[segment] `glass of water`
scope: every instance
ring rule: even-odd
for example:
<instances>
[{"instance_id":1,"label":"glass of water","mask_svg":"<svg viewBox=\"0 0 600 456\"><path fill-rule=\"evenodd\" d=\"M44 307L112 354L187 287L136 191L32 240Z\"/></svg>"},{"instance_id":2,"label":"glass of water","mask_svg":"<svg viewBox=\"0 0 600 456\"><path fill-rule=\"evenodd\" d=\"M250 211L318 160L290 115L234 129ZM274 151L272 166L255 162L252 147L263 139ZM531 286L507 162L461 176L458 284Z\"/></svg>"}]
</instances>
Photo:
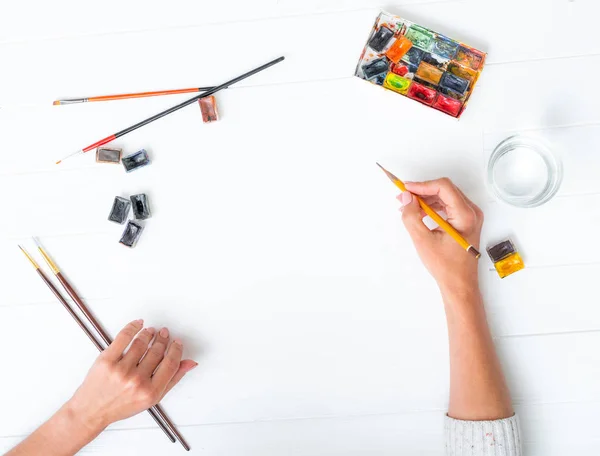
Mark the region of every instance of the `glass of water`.
<instances>
[{"instance_id":1,"label":"glass of water","mask_svg":"<svg viewBox=\"0 0 600 456\"><path fill-rule=\"evenodd\" d=\"M556 153L542 140L538 138L520 135L516 135L508 138L501 142L493 151L488 161L487 184L492 194L498 199L511 205L519 207L535 207L543 204L550 200L557 192L562 181L562 163Z\"/></svg>"}]
</instances>

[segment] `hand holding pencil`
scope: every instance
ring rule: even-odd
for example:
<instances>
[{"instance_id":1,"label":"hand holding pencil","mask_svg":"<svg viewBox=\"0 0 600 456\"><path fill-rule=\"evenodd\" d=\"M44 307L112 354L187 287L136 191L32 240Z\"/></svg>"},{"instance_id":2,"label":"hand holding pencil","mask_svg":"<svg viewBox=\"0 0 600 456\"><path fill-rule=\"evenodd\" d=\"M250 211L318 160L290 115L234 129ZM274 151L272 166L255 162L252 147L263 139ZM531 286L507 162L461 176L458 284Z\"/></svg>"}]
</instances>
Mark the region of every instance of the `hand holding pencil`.
<instances>
[{"instance_id":1,"label":"hand holding pencil","mask_svg":"<svg viewBox=\"0 0 600 456\"><path fill-rule=\"evenodd\" d=\"M400 194L398 198L402 205L401 209L403 222L412 239L418 253L426 267L438 283L442 291L464 287L471 288L478 284L478 263L473 257L465 252L464 248L444 229L438 228L431 230L424 224L422 220L426 213L419 204L419 198L434 211L444 211L448 216L447 222L460 234L463 239L468 239L474 244L474 248L478 249L483 219L483 212L470 200L449 180L445 178L426 182L405 182L406 191Z\"/></svg>"}]
</instances>

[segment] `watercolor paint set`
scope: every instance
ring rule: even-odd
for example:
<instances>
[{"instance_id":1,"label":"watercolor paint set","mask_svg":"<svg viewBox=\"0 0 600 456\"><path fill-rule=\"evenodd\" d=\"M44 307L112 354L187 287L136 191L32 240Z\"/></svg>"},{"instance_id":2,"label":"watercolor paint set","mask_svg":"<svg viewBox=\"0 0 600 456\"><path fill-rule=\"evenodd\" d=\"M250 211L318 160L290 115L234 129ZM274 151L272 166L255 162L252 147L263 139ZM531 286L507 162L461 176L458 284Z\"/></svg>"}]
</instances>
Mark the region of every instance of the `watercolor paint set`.
<instances>
[{"instance_id":1,"label":"watercolor paint set","mask_svg":"<svg viewBox=\"0 0 600 456\"><path fill-rule=\"evenodd\" d=\"M376 21L358 63L355 75L372 83L393 91L457 118L463 113L485 63L486 53L478 50L402 18L382 11Z\"/></svg>"}]
</instances>

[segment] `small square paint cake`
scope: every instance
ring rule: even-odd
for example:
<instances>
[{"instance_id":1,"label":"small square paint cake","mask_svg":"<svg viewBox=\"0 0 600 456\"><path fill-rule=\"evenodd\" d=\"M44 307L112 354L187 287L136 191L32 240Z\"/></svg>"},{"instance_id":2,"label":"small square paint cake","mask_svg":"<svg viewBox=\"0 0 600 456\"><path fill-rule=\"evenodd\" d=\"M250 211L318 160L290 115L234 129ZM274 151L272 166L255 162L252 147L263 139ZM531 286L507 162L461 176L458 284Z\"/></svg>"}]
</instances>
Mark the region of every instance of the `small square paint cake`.
<instances>
[{"instance_id":1,"label":"small square paint cake","mask_svg":"<svg viewBox=\"0 0 600 456\"><path fill-rule=\"evenodd\" d=\"M383 11L377 18L358 63L355 76L405 96L454 117L460 117L464 111L485 63L487 54L441 34Z\"/></svg>"},{"instance_id":2,"label":"small square paint cake","mask_svg":"<svg viewBox=\"0 0 600 456\"><path fill-rule=\"evenodd\" d=\"M99 147L96 152L96 162L100 163L119 164L121 161L122 149L113 148Z\"/></svg>"}]
</instances>

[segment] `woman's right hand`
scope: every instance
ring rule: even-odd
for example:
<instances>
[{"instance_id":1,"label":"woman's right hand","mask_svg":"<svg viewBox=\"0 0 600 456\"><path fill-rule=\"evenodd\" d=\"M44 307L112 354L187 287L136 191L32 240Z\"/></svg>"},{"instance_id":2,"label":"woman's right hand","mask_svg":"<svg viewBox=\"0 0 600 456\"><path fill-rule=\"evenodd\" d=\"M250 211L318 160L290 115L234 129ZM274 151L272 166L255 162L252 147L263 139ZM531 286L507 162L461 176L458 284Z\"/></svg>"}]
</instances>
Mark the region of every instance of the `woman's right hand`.
<instances>
[{"instance_id":1,"label":"woman's right hand","mask_svg":"<svg viewBox=\"0 0 600 456\"><path fill-rule=\"evenodd\" d=\"M483 222L483 214L480 208L465 196L459 188L454 185L450 179L443 178L424 182L404 182L408 191L397 196L402 205L401 209L403 222L412 239L421 260L437 282L442 292L450 292L457 289L478 287L478 262L473 256L468 254L454 239L439 227L431 231L422 221L425 215L414 195L419 195L435 212L444 211L448 217L447 221L466 239L479 250L480 235Z\"/></svg>"}]
</instances>

